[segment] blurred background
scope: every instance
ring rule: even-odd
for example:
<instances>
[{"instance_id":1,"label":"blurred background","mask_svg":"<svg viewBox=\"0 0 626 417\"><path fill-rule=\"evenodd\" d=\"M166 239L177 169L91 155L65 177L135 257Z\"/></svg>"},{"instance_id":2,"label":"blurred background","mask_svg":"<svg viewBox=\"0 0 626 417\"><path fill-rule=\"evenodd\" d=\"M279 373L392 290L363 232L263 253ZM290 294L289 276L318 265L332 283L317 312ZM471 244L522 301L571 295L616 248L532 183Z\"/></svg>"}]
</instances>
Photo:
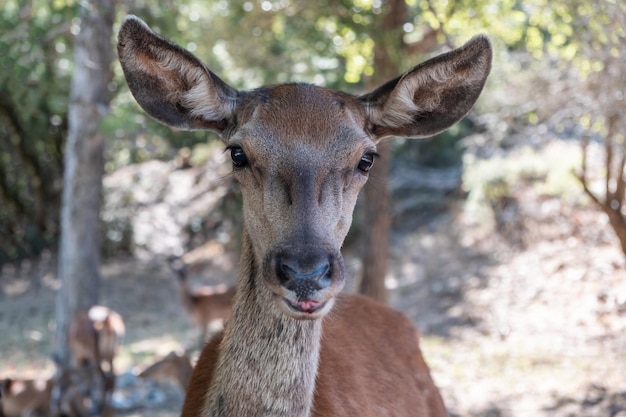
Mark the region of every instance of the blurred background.
<instances>
[{"instance_id":1,"label":"blurred background","mask_svg":"<svg viewBox=\"0 0 626 417\"><path fill-rule=\"evenodd\" d=\"M180 296L236 281L240 223L240 199L222 143L213 133L176 131L160 125L143 113L128 91L115 51L116 33L125 14L140 16L158 33L190 50L228 84L241 90L291 81L313 83L361 95L430 57L459 46L479 32L490 36L494 49L493 71L477 104L463 122L427 141L392 139L381 145L382 157L357 207L354 224L344 247L347 264L354 277L346 290L363 292L406 312L421 330L423 350L452 416L626 416L626 243L625 184L626 3L620 0L325 0L84 1L2 0L0 11L0 378L31 378L53 374L52 355L67 356L65 334L75 311L103 303L121 314L127 329L115 361L119 384L113 399L119 415L177 415L183 391L175 384L140 386L133 378L141 369L172 351L184 351L193 361L200 332Z\"/></svg>"}]
</instances>

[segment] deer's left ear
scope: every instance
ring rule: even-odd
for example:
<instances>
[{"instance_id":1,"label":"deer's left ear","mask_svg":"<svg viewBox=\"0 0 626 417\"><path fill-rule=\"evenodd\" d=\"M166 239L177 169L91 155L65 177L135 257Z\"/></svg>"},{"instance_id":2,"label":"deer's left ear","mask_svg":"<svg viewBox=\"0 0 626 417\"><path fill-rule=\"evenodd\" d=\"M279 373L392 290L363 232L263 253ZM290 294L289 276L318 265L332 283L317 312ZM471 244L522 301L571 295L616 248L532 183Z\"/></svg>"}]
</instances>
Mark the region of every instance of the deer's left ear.
<instances>
[{"instance_id":1,"label":"deer's left ear","mask_svg":"<svg viewBox=\"0 0 626 417\"><path fill-rule=\"evenodd\" d=\"M489 39L482 34L473 38L460 48L433 58L419 65L397 78L387 83L376 90L359 98L365 107L369 120L368 127L373 136L378 139L389 136L417 137L428 137L445 130L460 120L468 113L480 94L491 68L492 50Z\"/></svg>"}]
</instances>

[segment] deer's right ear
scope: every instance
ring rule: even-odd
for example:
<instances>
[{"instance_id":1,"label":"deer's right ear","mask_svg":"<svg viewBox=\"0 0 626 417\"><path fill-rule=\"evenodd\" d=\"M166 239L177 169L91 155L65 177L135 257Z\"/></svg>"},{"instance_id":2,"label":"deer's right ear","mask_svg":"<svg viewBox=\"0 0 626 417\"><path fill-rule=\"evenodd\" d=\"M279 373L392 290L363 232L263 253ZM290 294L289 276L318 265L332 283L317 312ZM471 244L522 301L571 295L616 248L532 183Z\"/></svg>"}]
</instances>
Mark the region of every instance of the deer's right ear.
<instances>
[{"instance_id":1,"label":"deer's right ear","mask_svg":"<svg viewBox=\"0 0 626 417\"><path fill-rule=\"evenodd\" d=\"M140 18L130 15L125 18L121 26L118 38L117 50L124 74L132 94L143 109L150 115L166 125L186 130L209 129L221 133L228 127L233 118L238 92L225 83L209 70L190 52L156 34Z\"/></svg>"}]
</instances>

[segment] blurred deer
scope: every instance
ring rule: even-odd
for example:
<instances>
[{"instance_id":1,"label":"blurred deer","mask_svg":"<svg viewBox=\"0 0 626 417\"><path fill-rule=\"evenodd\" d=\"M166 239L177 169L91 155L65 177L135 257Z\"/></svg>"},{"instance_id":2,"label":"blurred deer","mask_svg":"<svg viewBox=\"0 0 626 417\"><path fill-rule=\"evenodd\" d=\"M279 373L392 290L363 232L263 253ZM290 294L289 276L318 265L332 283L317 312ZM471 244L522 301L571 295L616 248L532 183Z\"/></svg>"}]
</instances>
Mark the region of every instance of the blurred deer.
<instances>
[{"instance_id":1,"label":"blurred deer","mask_svg":"<svg viewBox=\"0 0 626 417\"><path fill-rule=\"evenodd\" d=\"M104 306L94 306L89 309L78 312L70 324L68 335L68 343L70 355L70 369L59 379L58 388L57 402L67 395L67 390L79 390L92 398L95 409L101 411L108 408L115 385L114 359L126 330L121 316L116 312Z\"/></svg>"},{"instance_id":2,"label":"blurred deer","mask_svg":"<svg viewBox=\"0 0 626 417\"><path fill-rule=\"evenodd\" d=\"M51 397L52 383L52 379L19 379L7 378L2 381L0 389L0 405L1 415L5 417L23 417L48 416L50 410L49 406Z\"/></svg>"},{"instance_id":3,"label":"blurred deer","mask_svg":"<svg viewBox=\"0 0 626 417\"><path fill-rule=\"evenodd\" d=\"M155 380L171 380L175 381L179 384L183 391L185 391L192 374L193 368L189 357L185 352L181 353L173 351L167 355L146 368L139 374L139 378Z\"/></svg>"},{"instance_id":4,"label":"blurred deer","mask_svg":"<svg viewBox=\"0 0 626 417\"><path fill-rule=\"evenodd\" d=\"M57 376L47 379L40 378L36 379L22 379L6 378L1 385L0 415L7 417L45 417L52 416L75 417L83 417L89 415L91 401L84 383L85 377L84 370L63 369Z\"/></svg>"},{"instance_id":5,"label":"blurred deer","mask_svg":"<svg viewBox=\"0 0 626 417\"><path fill-rule=\"evenodd\" d=\"M230 316L233 300L236 290L234 286L228 286L224 284L213 286L207 286L191 289L188 282L188 266L178 259L171 259L169 263L172 270L176 273L178 280L178 287L180 299L183 306L200 330L199 346L202 347L207 339L207 334L210 326L212 330L215 326L222 327Z\"/></svg>"}]
</instances>

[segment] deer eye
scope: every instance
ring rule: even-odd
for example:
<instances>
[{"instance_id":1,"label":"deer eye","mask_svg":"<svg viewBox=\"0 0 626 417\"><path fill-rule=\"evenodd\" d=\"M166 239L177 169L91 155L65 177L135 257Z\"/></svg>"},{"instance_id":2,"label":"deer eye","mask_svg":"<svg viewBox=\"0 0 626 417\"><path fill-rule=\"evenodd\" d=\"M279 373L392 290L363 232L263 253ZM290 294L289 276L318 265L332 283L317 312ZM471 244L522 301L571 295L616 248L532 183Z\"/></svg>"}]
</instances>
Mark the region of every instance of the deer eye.
<instances>
[{"instance_id":1,"label":"deer eye","mask_svg":"<svg viewBox=\"0 0 626 417\"><path fill-rule=\"evenodd\" d=\"M361 158L358 165L358 169L364 173L365 173L369 172L372 167L373 166L376 155L375 153L369 152L370 153L365 153Z\"/></svg>"},{"instance_id":2,"label":"deer eye","mask_svg":"<svg viewBox=\"0 0 626 417\"><path fill-rule=\"evenodd\" d=\"M247 165L248 161L247 157L242 148L238 146L232 146L234 147L230 147L231 159L233 163L234 166L238 167L242 167L246 165Z\"/></svg>"}]
</instances>

